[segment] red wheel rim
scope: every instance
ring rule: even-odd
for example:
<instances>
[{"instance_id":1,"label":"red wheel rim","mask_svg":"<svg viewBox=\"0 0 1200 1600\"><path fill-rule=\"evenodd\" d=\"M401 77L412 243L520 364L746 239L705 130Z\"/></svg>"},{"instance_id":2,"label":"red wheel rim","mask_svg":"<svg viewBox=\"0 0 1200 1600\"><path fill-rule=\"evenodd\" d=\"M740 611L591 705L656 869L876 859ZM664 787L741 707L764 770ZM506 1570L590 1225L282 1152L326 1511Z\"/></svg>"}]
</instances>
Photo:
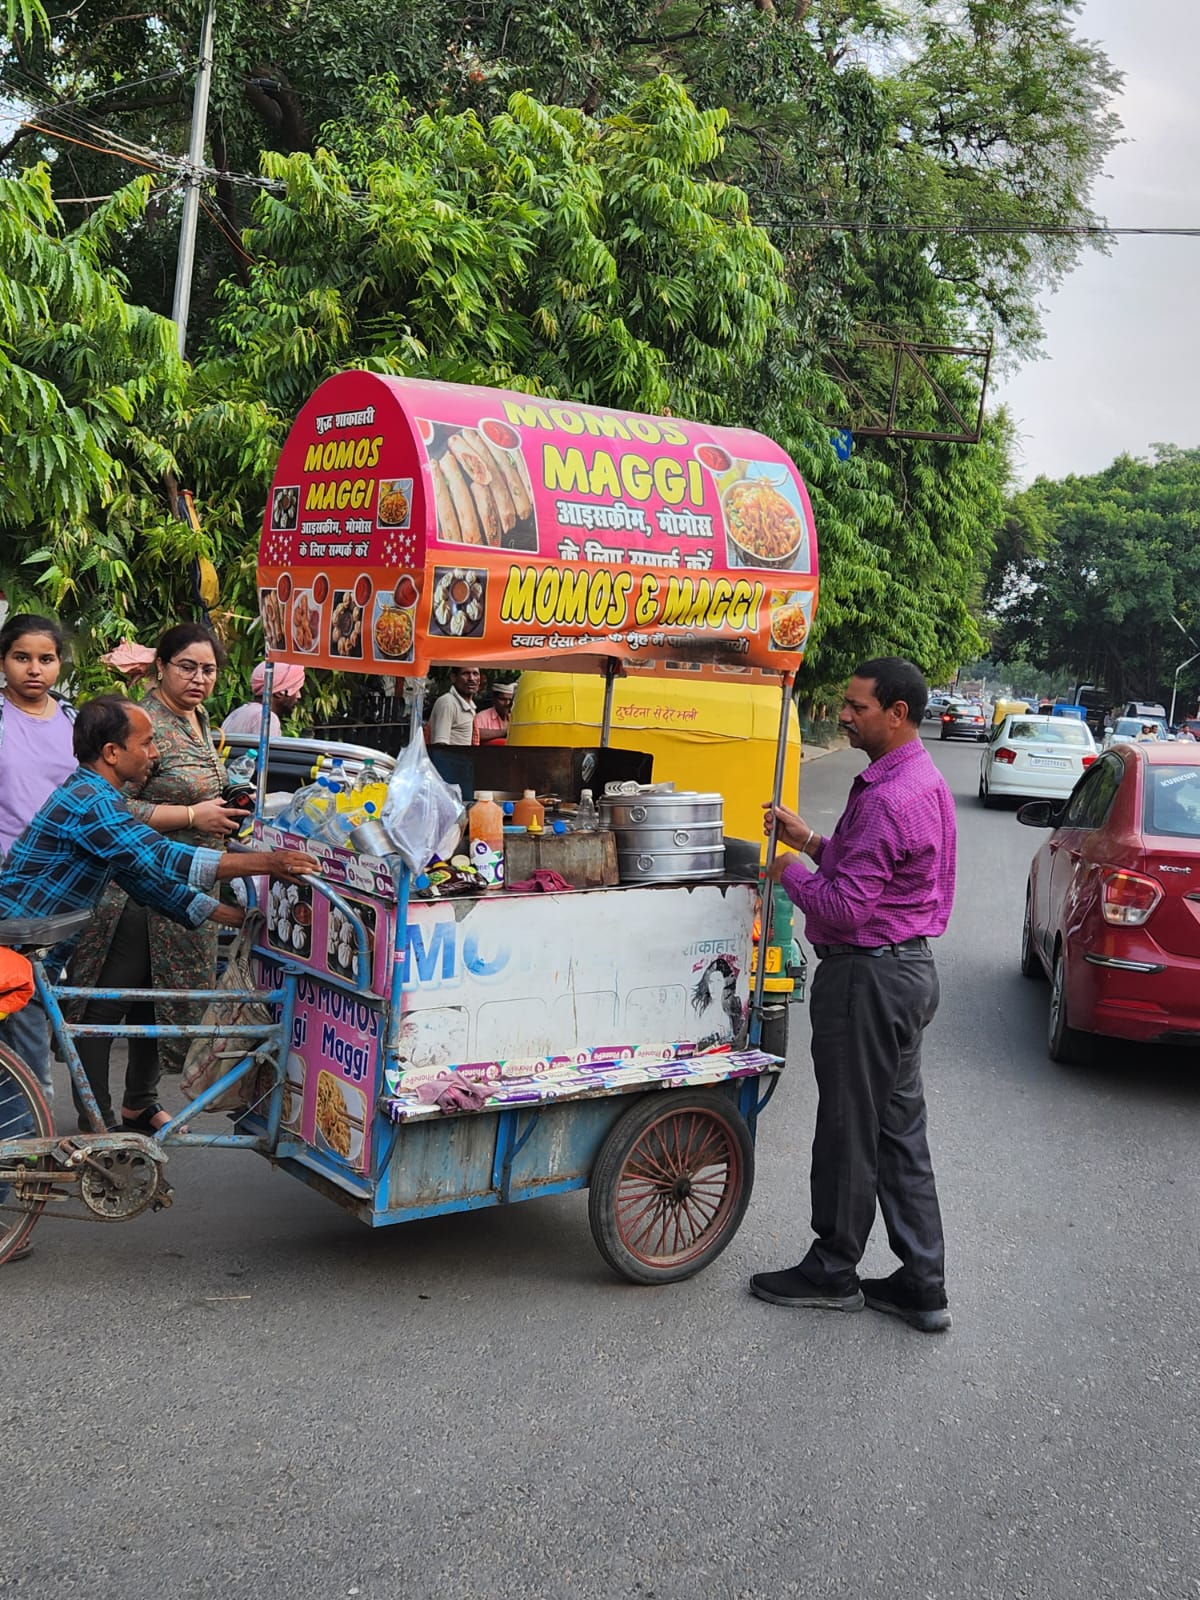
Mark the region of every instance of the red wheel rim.
<instances>
[{"instance_id":1,"label":"red wheel rim","mask_svg":"<svg viewBox=\"0 0 1200 1600\"><path fill-rule=\"evenodd\" d=\"M691 1109L666 1112L643 1131L622 1165L615 1192L615 1221L621 1243L633 1258L648 1266L681 1265L701 1254L725 1226L736 1205L743 1181L742 1152L727 1123L709 1111Z\"/></svg>"}]
</instances>

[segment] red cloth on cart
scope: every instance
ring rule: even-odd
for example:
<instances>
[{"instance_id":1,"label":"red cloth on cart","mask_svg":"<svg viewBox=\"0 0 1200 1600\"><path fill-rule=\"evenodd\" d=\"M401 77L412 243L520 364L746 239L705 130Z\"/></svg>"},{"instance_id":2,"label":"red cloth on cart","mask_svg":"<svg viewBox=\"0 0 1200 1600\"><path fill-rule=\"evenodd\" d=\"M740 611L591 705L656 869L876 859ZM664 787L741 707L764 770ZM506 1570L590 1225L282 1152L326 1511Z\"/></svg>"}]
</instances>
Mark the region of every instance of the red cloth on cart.
<instances>
[{"instance_id":1,"label":"red cloth on cart","mask_svg":"<svg viewBox=\"0 0 1200 1600\"><path fill-rule=\"evenodd\" d=\"M509 892L541 892L554 893L572 890L573 886L560 875L551 869L538 869L527 879L506 885Z\"/></svg>"}]
</instances>

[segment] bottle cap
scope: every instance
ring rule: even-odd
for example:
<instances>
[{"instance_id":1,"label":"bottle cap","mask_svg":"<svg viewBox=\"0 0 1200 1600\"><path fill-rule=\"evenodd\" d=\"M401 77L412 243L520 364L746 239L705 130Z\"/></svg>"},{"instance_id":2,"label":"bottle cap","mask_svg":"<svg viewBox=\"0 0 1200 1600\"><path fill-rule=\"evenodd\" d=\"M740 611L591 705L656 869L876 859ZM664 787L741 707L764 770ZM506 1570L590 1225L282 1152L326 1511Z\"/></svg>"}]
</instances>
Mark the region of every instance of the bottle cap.
<instances>
[{"instance_id":1,"label":"bottle cap","mask_svg":"<svg viewBox=\"0 0 1200 1600\"><path fill-rule=\"evenodd\" d=\"M529 835L540 835L545 831L542 825L535 816L529 820L526 831Z\"/></svg>"},{"instance_id":2,"label":"bottle cap","mask_svg":"<svg viewBox=\"0 0 1200 1600\"><path fill-rule=\"evenodd\" d=\"M503 802L502 810L505 817L513 815L515 808L514 803L510 801Z\"/></svg>"},{"instance_id":3,"label":"bottle cap","mask_svg":"<svg viewBox=\"0 0 1200 1600\"><path fill-rule=\"evenodd\" d=\"M376 814L377 808L374 802L369 801L364 803L364 810L368 816L373 816Z\"/></svg>"},{"instance_id":4,"label":"bottle cap","mask_svg":"<svg viewBox=\"0 0 1200 1600\"><path fill-rule=\"evenodd\" d=\"M564 835L568 832L567 824L561 820L555 820L552 825L552 830L555 835Z\"/></svg>"},{"instance_id":5,"label":"bottle cap","mask_svg":"<svg viewBox=\"0 0 1200 1600\"><path fill-rule=\"evenodd\" d=\"M593 796L593 791L589 788L583 788L581 791L581 800L592 800Z\"/></svg>"},{"instance_id":6,"label":"bottle cap","mask_svg":"<svg viewBox=\"0 0 1200 1600\"><path fill-rule=\"evenodd\" d=\"M536 799L536 790L534 789L528 788L523 791L523 797L526 799Z\"/></svg>"},{"instance_id":7,"label":"bottle cap","mask_svg":"<svg viewBox=\"0 0 1200 1600\"><path fill-rule=\"evenodd\" d=\"M494 798L494 791L477 790L476 793L476 801L489 802L493 802Z\"/></svg>"}]
</instances>

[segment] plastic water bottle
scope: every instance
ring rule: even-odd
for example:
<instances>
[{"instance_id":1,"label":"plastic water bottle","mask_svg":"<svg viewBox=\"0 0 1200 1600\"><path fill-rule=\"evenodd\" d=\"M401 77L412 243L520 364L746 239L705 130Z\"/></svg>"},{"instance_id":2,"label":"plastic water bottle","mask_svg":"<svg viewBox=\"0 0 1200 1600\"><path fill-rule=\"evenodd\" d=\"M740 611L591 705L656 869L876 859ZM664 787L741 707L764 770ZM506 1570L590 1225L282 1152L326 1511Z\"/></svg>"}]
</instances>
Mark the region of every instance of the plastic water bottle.
<instances>
[{"instance_id":1,"label":"plastic water bottle","mask_svg":"<svg viewBox=\"0 0 1200 1600\"><path fill-rule=\"evenodd\" d=\"M586 788L581 791L580 800L576 810L573 832L598 832L599 819L591 790Z\"/></svg>"},{"instance_id":2,"label":"plastic water bottle","mask_svg":"<svg viewBox=\"0 0 1200 1600\"><path fill-rule=\"evenodd\" d=\"M250 786L254 785L257 766L257 758L255 753L248 751L227 766L227 773L230 785L239 787Z\"/></svg>"},{"instance_id":3,"label":"plastic water bottle","mask_svg":"<svg viewBox=\"0 0 1200 1600\"><path fill-rule=\"evenodd\" d=\"M335 794L327 778L321 777L313 784L298 793L296 799L300 802L296 809L297 814L290 825L291 830L304 837L315 838L320 834L322 826L335 803Z\"/></svg>"}]
</instances>

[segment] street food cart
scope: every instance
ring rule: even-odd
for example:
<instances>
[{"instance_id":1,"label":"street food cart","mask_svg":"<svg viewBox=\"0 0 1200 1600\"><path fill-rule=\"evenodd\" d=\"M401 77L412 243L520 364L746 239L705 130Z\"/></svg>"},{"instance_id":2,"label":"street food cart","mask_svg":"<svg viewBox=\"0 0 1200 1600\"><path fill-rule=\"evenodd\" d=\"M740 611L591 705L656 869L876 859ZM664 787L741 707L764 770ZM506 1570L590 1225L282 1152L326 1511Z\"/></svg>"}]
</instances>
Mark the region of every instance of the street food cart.
<instances>
[{"instance_id":1,"label":"street food cart","mask_svg":"<svg viewBox=\"0 0 1200 1600\"><path fill-rule=\"evenodd\" d=\"M783 1063L758 1047L766 962L752 974L758 874L731 876L721 863L593 888L521 893L511 885L450 897L425 897L401 858L320 845L259 820L254 831L265 845L300 844L322 858L319 878L259 894L266 914L255 950L261 991L271 999L277 1030L195 1102L164 1131L160 1144L214 1143L195 1123L236 1080L257 1084L223 1144L247 1145L375 1226L588 1187L592 1234L609 1264L633 1281L658 1283L695 1273L729 1243L750 1198L756 1124ZM811 506L797 471L780 447L758 434L489 390L348 371L326 380L302 409L282 450L264 515L257 588L269 659L418 680L439 662L597 671L607 685L597 743L608 743L614 681L628 663L697 661L774 677L780 692L776 796L782 783L792 685L817 603L817 553Z\"/></svg>"}]
</instances>

